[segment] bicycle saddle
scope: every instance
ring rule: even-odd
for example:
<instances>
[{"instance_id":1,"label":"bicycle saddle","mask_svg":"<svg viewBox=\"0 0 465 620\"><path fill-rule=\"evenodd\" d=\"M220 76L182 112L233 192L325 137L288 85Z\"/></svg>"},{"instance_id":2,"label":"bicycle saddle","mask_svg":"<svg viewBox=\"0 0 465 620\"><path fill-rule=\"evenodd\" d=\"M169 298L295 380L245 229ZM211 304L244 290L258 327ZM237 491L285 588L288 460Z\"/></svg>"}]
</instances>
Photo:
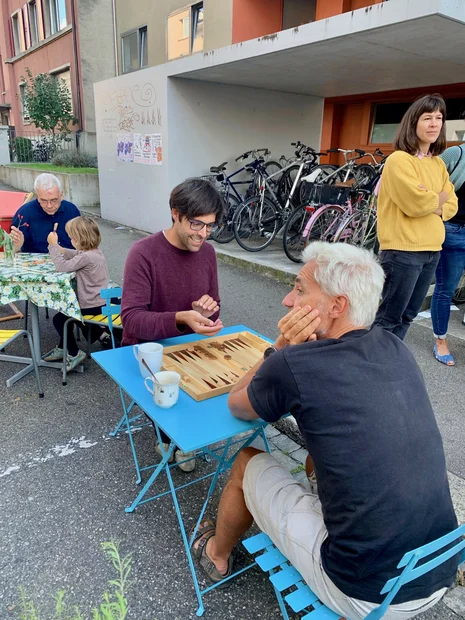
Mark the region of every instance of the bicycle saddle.
<instances>
[{"instance_id":1,"label":"bicycle saddle","mask_svg":"<svg viewBox=\"0 0 465 620\"><path fill-rule=\"evenodd\" d=\"M210 172L217 174L218 174L221 172L226 170L226 166L228 162L224 162L217 167L214 167L214 166L210 168Z\"/></svg>"}]
</instances>

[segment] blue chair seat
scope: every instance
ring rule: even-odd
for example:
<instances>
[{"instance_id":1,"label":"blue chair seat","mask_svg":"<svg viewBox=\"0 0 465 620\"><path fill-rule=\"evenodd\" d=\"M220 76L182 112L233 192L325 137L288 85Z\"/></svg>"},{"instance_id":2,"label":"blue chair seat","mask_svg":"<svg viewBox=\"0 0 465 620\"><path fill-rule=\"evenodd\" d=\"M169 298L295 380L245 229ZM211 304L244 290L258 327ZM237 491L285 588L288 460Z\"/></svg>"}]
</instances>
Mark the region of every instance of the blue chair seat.
<instances>
[{"instance_id":1,"label":"blue chair seat","mask_svg":"<svg viewBox=\"0 0 465 620\"><path fill-rule=\"evenodd\" d=\"M263 532L243 541L243 545L250 554L256 555L255 559L258 566L269 575L283 618L289 620L287 606L295 613L304 613L300 620L337 620L341 616L324 605L306 583L301 575L275 546L270 538ZM460 566L465 560L465 524L438 539L405 554L397 565L397 569L403 569L399 575L388 580L380 593L387 594L382 604L367 615L365 620L379 620L385 614L387 609L402 586L432 570L444 562L458 554ZM418 566L418 562L430 555L438 553L442 549L446 550Z\"/></svg>"}]
</instances>

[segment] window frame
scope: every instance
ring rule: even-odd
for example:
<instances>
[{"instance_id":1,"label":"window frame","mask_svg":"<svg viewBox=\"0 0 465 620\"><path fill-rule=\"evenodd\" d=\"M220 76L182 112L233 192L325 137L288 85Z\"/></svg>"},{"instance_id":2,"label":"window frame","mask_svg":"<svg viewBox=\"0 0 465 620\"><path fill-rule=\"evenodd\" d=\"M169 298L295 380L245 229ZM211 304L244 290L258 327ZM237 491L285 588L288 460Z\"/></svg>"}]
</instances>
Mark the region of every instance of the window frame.
<instances>
[{"instance_id":1,"label":"window frame","mask_svg":"<svg viewBox=\"0 0 465 620\"><path fill-rule=\"evenodd\" d=\"M372 101L371 103L370 122L368 127L367 146L371 148L381 147L392 144L392 142L385 142L373 141L372 138L376 123L376 117L377 107L384 105L390 106L398 103L403 104L407 104L407 108L415 101L413 99L400 100L402 101L386 100ZM444 96L447 109L447 102L451 100L457 99L465 101L465 96L455 95ZM451 140L447 139L448 144L461 144L464 140ZM446 126L448 121L455 120L460 120L458 119L452 119L448 117L446 120ZM465 114L465 107L462 113ZM400 120L398 126L400 124ZM447 127L446 132L447 134Z\"/></svg>"},{"instance_id":2,"label":"window frame","mask_svg":"<svg viewBox=\"0 0 465 620\"><path fill-rule=\"evenodd\" d=\"M39 25L37 5L38 0L29 0L27 4L29 28L31 47L35 45L40 42L39 33ZM34 11L32 13L31 8L34 7ZM32 18L35 17L35 19Z\"/></svg>"},{"instance_id":3,"label":"window frame","mask_svg":"<svg viewBox=\"0 0 465 620\"><path fill-rule=\"evenodd\" d=\"M13 13L10 17L11 21L12 34L13 40L13 56L16 56L22 53L24 50L22 49L20 23L20 14L23 9L19 9ZM16 23L16 29L14 28Z\"/></svg>"},{"instance_id":4,"label":"window frame","mask_svg":"<svg viewBox=\"0 0 465 620\"><path fill-rule=\"evenodd\" d=\"M18 84L21 113L22 125L28 125L32 124L27 108L24 95L25 95L26 82L23 81Z\"/></svg>"},{"instance_id":5,"label":"window frame","mask_svg":"<svg viewBox=\"0 0 465 620\"><path fill-rule=\"evenodd\" d=\"M143 25L120 34L121 40L121 74L127 74L140 70L148 66L148 24ZM131 69L127 71L124 70L125 66L124 41L125 38L134 34L137 33L137 43L138 61L139 67L135 69ZM147 59L146 64L143 64L144 56L144 52L142 42L144 42L146 51ZM145 36L141 35L145 32Z\"/></svg>"},{"instance_id":6,"label":"window frame","mask_svg":"<svg viewBox=\"0 0 465 620\"><path fill-rule=\"evenodd\" d=\"M178 9L169 14L166 19L165 38L166 57L167 61L171 61L190 56L195 53L203 52L204 46L203 44L201 49L194 52L193 49L195 39L194 34L194 28L200 22L194 20L194 14L198 15L201 8L204 16L204 2L197 0ZM189 23L188 30L190 35L182 37L177 41L180 41L189 38L189 50L188 54L183 54L169 59L169 33L168 24L169 20L177 15L186 11L187 9L189 12ZM183 23L183 34L185 31ZM187 17L182 20L183 22ZM204 17L202 21L204 23Z\"/></svg>"}]
</instances>

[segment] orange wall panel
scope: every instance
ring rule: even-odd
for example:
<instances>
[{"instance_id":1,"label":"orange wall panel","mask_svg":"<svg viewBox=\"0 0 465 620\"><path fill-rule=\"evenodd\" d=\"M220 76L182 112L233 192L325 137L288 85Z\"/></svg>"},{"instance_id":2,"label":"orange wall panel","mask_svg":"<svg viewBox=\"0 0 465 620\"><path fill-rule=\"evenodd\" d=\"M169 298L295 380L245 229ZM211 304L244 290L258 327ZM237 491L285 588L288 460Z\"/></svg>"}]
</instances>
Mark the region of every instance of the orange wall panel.
<instances>
[{"instance_id":1,"label":"orange wall panel","mask_svg":"<svg viewBox=\"0 0 465 620\"><path fill-rule=\"evenodd\" d=\"M233 0L232 40L232 44L278 32L282 29L283 0Z\"/></svg>"},{"instance_id":2,"label":"orange wall panel","mask_svg":"<svg viewBox=\"0 0 465 620\"><path fill-rule=\"evenodd\" d=\"M385 0L317 0L316 16L316 20L324 19L350 11L371 6L382 2Z\"/></svg>"},{"instance_id":3,"label":"orange wall panel","mask_svg":"<svg viewBox=\"0 0 465 620\"><path fill-rule=\"evenodd\" d=\"M318 0L316 10L316 20L325 19L345 12L350 10L351 0Z\"/></svg>"},{"instance_id":4,"label":"orange wall panel","mask_svg":"<svg viewBox=\"0 0 465 620\"><path fill-rule=\"evenodd\" d=\"M351 5L351 9L349 10L354 10L382 3L385 0L352 0Z\"/></svg>"}]
</instances>

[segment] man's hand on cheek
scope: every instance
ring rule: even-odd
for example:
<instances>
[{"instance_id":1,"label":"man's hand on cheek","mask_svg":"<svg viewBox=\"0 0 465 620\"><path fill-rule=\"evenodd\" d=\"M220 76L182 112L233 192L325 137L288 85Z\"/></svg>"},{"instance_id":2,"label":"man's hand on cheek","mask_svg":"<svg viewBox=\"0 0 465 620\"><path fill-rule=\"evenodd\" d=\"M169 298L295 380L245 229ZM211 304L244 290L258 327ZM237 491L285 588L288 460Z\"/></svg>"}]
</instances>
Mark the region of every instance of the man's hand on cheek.
<instances>
[{"instance_id":1,"label":"man's hand on cheek","mask_svg":"<svg viewBox=\"0 0 465 620\"><path fill-rule=\"evenodd\" d=\"M275 344L278 349L283 347L289 344L293 345L316 339L316 330L321 321L318 310L314 309L307 305L302 308L298 306L294 308L284 317L278 322L278 328L281 332Z\"/></svg>"}]
</instances>

